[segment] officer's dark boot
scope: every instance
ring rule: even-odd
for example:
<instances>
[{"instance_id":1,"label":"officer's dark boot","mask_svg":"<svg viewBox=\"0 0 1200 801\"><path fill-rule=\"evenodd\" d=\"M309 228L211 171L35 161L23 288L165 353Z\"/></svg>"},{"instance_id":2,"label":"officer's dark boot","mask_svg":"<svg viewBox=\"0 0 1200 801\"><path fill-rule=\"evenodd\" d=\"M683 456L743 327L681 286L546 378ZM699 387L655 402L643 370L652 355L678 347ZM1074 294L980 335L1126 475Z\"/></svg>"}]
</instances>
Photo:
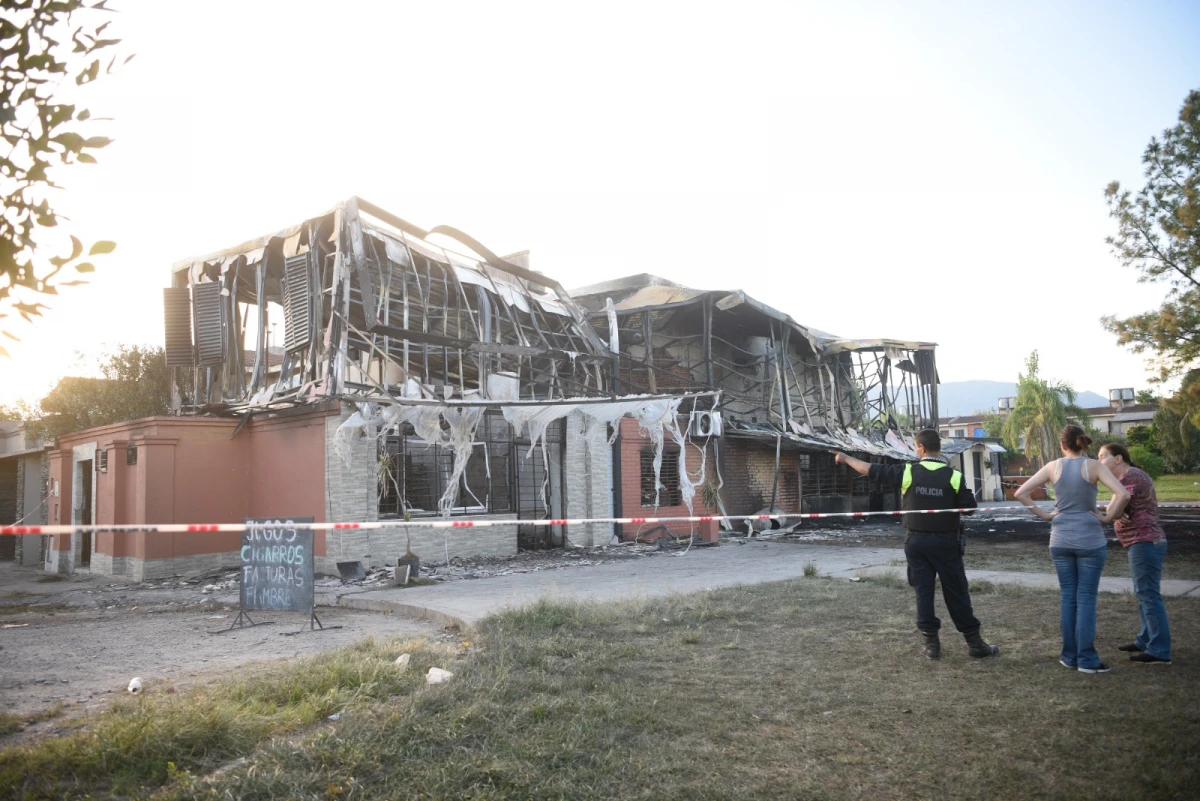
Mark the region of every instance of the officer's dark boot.
<instances>
[{"instance_id":1,"label":"officer's dark boot","mask_svg":"<svg viewBox=\"0 0 1200 801\"><path fill-rule=\"evenodd\" d=\"M969 647L969 655L974 658L984 658L999 655L999 650L998 646L990 645L984 641L978 631L963 634Z\"/></svg>"},{"instance_id":2,"label":"officer's dark boot","mask_svg":"<svg viewBox=\"0 0 1200 801\"><path fill-rule=\"evenodd\" d=\"M933 632L921 631L924 644L924 650L927 657L935 660L940 658L940 642L938 632L934 631Z\"/></svg>"}]
</instances>

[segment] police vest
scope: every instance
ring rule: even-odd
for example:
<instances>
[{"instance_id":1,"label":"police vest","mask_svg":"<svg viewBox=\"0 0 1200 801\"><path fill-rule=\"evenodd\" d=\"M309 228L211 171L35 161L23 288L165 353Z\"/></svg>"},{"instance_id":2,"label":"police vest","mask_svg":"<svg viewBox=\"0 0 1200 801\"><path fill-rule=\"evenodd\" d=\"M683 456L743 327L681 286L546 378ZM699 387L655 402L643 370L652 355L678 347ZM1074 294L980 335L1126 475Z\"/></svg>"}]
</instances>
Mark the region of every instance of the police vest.
<instances>
[{"instance_id":1,"label":"police vest","mask_svg":"<svg viewBox=\"0 0 1200 801\"><path fill-rule=\"evenodd\" d=\"M924 461L914 464L906 463L901 486L902 502L900 507L904 510L930 510L959 508L958 495L963 479L962 473L941 462ZM923 514L904 515L905 527L912 532L935 534L956 534L959 523L959 513Z\"/></svg>"}]
</instances>

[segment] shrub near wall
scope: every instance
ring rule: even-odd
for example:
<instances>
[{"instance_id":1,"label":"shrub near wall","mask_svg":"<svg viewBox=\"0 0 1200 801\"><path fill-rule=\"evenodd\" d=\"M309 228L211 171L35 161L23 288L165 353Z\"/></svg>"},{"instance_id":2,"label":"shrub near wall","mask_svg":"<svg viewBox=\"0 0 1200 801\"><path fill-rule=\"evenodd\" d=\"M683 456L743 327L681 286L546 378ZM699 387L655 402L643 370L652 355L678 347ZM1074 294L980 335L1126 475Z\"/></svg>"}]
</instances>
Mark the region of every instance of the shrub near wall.
<instances>
[{"instance_id":1,"label":"shrub near wall","mask_svg":"<svg viewBox=\"0 0 1200 801\"><path fill-rule=\"evenodd\" d=\"M1128 449L1133 462L1153 478L1157 479L1166 472L1164 459L1143 446L1133 446Z\"/></svg>"}]
</instances>

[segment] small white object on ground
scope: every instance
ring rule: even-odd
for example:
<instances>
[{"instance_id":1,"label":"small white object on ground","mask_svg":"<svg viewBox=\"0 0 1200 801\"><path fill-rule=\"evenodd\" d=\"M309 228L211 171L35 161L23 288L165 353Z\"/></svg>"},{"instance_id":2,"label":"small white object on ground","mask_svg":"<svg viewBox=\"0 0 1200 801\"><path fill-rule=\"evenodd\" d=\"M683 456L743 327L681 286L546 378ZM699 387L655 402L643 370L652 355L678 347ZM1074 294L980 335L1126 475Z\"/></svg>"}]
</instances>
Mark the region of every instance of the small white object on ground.
<instances>
[{"instance_id":1,"label":"small white object on ground","mask_svg":"<svg viewBox=\"0 0 1200 801\"><path fill-rule=\"evenodd\" d=\"M395 663L402 671L408 667L411 657L410 653L403 653L395 661Z\"/></svg>"},{"instance_id":2,"label":"small white object on ground","mask_svg":"<svg viewBox=\"0 0 1200 801\"><path fill-rule=\"evenodd\" d=\"M340 713L336 713L329 716L328 715L328 720L332 721L336 721L340 719Z\"/></svg>"},{"instance_id":3,"label":"small white object on ground","mask_svg":"<svg viewBox=\"0 0 1200 801\"><path fill-rule=\"evenodd\" d=\"M855 576L848 579L853 582L858 582L862 580L863 579L859 576Z\"/></svg>"},{"instance_id":4,"label":"small white object on ground","mask_svg":"<svg viewBox=\"0 0 1200 801\"><path fill-rule=\"evenodd\" d=\"M427 684L437 684L445 682L453 677L453 673L437 667L431 667L426 675Z\"/></svg>"},{"instance_id":5,"label":"small white object on ground","mask_svg":"<svg viewBox=\"0 0 1200 801\"><path fill-rule=\"evenodd\" d=\"M128 692L136 694L141 691L143 684L143 679L139 677L135 677L131 679L127 688Z\"/></svg>"}]
</instances>

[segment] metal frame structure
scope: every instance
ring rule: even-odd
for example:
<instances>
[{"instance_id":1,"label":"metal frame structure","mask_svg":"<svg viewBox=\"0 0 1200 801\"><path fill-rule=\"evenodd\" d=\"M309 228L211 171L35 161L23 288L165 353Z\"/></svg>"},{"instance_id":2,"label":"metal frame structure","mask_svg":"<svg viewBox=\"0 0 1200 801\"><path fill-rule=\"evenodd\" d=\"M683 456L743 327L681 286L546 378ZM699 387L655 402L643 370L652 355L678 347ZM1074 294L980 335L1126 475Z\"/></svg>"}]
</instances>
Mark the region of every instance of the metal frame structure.
<instances>
[{"instance_id":1,"label":"metal frame structure","mask_svg":"<svg viewBox=\"0 0 1200 801\"><path fill-rule=\"evenodd\" d=\"M631 392L688 392L718 390L721 400L718 408L728 429L781 434L816 447L852 447L863 452L896 456L896 439L888 440L888 432L906 432L936 426L937 380L934 343L840 338L808 327L741 292L695 290L646 274L574 290L573 296L589 309L592 324L619 354L616 371L618 385Z\"/></svg>"},{"instance_id":2,"label":"metal frame structure","mask_svg":"<svg viewBox=\"0 0 1200 801\"><path fill-rule=\"evenodd\" d=\"M363 199L352 198L327 213L278 232L217 253L176 263L166 295L168 361L178 386L179 370L192 370L197 401L186 407L175 392L175 410L184 413L253 414L258 410L334 398L354 400L506 398L536 401L611 395L611 356L578 307L555 281L512 260L500 258L461 231L444 225L425 231ZM277 374L271 367L270 331L282 322L282 361ZM432 239L434 234L453 240L476 255L453 252Z\"/></svg>"}]
</instances>

